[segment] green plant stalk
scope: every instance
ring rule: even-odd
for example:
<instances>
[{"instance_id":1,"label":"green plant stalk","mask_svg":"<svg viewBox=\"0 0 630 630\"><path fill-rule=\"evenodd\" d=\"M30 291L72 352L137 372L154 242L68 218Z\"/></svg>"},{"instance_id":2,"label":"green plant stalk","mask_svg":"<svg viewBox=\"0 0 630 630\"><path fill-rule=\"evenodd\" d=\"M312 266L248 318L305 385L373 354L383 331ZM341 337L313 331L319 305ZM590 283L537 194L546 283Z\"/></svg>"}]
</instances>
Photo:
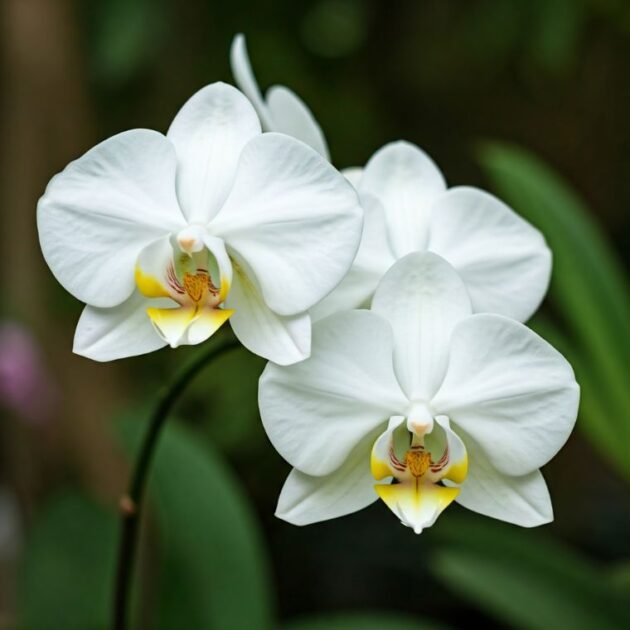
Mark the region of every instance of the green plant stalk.
<instances>
[{"instance_id":1,"label":"green plant stalk","mask_svg":"<svg viewBox=\"0 0 630 630\"><path fill-rule=\"evenodd\" d=\"M121 498L120 507L122 517L117 569L115 576L112 626L113 630L125 630L127 624L131 585L138 538L138 530L142 512L142 503L150 466L161 430L170 412L189 384L202 369L224 353L240 345L235 339L228 338L215 345L211 345L196 356L179 371L170 386L163 391L151 416L148 429L143 441L133 474L128 493Z\"/></svg>"}]
</instances>

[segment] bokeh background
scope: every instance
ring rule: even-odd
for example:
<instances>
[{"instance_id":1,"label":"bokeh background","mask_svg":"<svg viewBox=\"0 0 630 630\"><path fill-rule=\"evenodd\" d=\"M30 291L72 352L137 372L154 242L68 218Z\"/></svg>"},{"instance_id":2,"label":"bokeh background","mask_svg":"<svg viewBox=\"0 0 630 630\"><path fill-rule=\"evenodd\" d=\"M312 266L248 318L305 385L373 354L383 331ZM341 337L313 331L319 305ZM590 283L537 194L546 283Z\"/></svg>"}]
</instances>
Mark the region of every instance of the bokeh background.
<instances>
[{"instance_id":1,"label":"bokeh background","mask_svg":"<svg viewBox=\"0 0 630 630\"><path fill-rule=\"evenodd\" d=\"M0 203L1 230L0 393L0 628L85 629L107 627L117 534L116 509L129 475L131 458L158 390L198 349L163 350L152 355L101 365L71 354L73 330L82 306L56 284L39 253L34 208L50 177L95 143L126 128L147 127L165 131L178 108L195 90L214 80L232 81L227 55L233 34L245 32L254 68L263 89L277 82L291 87L308 103L326 133L336 167L362 165L383 143L402 138L420 145L439 163L451 185L470 184L492 190L543 230L556 256L550 297L531 325L563 351L574 364L584 394L578 426L565 448L544 471L554 502L556 522L538 530L521 530L450 507L434 527L416 538L379 503L356 515L300 529L273 518L275 503L288 467L267 442L258 417L255 386L264 362L240 348L196 377L161 441L154 467L135 590L134 615L137 628L340 628L630 628L630 351L627 277L630 191L630 7L626 0L434 0L387 2L372 0L185 0L1 0Z\"/></svg>"}]
</instances>

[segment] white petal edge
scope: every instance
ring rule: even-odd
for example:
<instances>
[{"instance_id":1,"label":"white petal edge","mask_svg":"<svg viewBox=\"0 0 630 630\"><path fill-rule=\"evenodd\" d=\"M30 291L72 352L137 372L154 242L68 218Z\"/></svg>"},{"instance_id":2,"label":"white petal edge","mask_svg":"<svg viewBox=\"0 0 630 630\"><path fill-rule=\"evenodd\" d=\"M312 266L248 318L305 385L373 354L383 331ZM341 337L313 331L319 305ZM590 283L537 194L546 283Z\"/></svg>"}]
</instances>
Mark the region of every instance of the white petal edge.
<instances>
[{"instance_id":1,"label":"white petal edge","mask_svg":"<svg viewBox=\"0 0 630 630\"><path fill-rule=\"evenodd\" d=\"M245 37L243 34L237 34L234 38L231 46L230 55L230 62L235 81L238 86L251 102L259 117L264 131L275 131L274 125L268 108L262 97L260 90L252 70L250 61L248 55Z\"/></svg>"},{"instance_id":2,"label":"white petal edge","mask_svg":"<svg viewBox=\"0 0 630 630\"><path fill-rule=\"evenodd\" d=\"M508 476L494 469L482 450L471 439L464 435L469 456L469 469L467 478L460 488L460 493L456 500L463 507L484 515L524 527L536 527L553 521L553 510L547 486L540 471L536 470L522 476Z\"/></svg>"},{"instance_id":3,"label":"white petal edge","mask_svg":"<svg viewBox=\"0 0 630 630\"><path fill-rule=\"evenodd\" d=\"M375 502L379 498L373 487L375 483L370 471L370 449L381 427L376 430L357 445L338 469L325 476L309 476L296 469L292 470L282 487L275 516L292 524L301 526L344 516L361 510Z\"/></svg>"},{"instance_id":4,"label":"white petal edge","mask_svg":"<svg viewBox=\"0 0 630 630\"><path fill-rule=\"evenodd\" d=\"M232 286L226 302L226 308L233 310L230 322L235 335L246 348L258 355L280 365L289 365L303 360L309 356L311 349L311 321L308 313L302 313L292 316L281 316L271 310L264 302L255 276L244 261L235 262Z\"/></svg>"},{"instance_id":5,"label":"white petal edge","mask_svg":"<svg viewBox=\"0 0 630 630\"><path fill-rule=\"evenodd\" d=\"M394 363L399 382L410 400L428 401L435 393L441 384L447 366L450 337L457 323L471 314L471 304L465 287L457 273L445 260L434 254L417 252L407 255L392 266L380 282L373 299L372 310L389 321L392 327L394 336Z\"/></svg>"},{"instance_id":6,"label":"white petal edge","mask_svg":"<svg viewBox=\"0 0 630 630\"><path fill-rule=\"evenodd\" d=\"M51 180L38 205L37 218L40 242L44 257L56 278L66 290L82 301L97 307L112 307L125 301L134 291L134 269L137 256L141 249L150 242L185 225L175 193L176 156L171 143L161 134L151 130L135 129L114 136L100 143L69 165Z\"/></svg>"},{"instance_id":7,"label":"white petal edge","mask_svg":"<svg viewBox=\"0 0 630 630\"><path fill-rule=\"evenodd\" d=\"M342 279L349 270L359 245L363 220L363 214L356 193L346 179L318 154L303 143L282 134L265 133L251 141L242 153L233 189L223 209L210 225L210 231L221 238L247 262L256 275L266 304L279 315L292 315L306 311L328 294Z\"/></svg>"},{"instance_id":8,"label":"white petal edge","mask_svg":"<svg viewBox=\"0 0 630 630\"><path fill-rule=\"evenodd\" d=\"M368 162L364 170L359 186L359 192L371 194L380 200L384 208L390 240L395 254L399 258L413 251L421 251L426 249L430 216L430 206L435 198L446 190L446 184L442 175L435 163L418 147L408 142L398 141L386 145L377 151Z\"/></svg>"},{"instance_id":9,"label":"white petal edge","mask_svg":"<svg viewBox=\"0 0 630 630\"><path fill-rule=\"evenodd\" d=\"M85 307L78 322L74 338L73 352L77 354L96 361L103 362L145 354L159 349L167 345L156 333L146 312L147 306L155 306L167 308L175 305L173 301L163 298L150 301L135 291L130 298L120 305L110 308Z\"/></svg>"},{"instance_id":10,"label":"white petal edge","mask_svg":"<svg viewBox=\"0 0 630 630\"><path fill-rule=\"evenodd\" d=\"M236 166L243 149L250 140L261 133L258 117L249 100L235 88L223 83L217 82L202 88L185 103L175 117L166 135L175 147L178 161L177 182L177 192L181 207L189 222L205 224L218 212L230 192L236 172Z\"/></svg>"},{"instance_id":11,"label":"white petal edge","mask_svg":"<svg viewBox=\"0 0 630 630\"><path fill-rule=\"evenodd\" d=\"M408 403L397 382L392 367L393 340L388 323L370 311L351 311L326 318L313 326L312 352L310 358L300 363L284 368L269 363L261 376L259 390L259 404L263 425L273 445L288 462L306 474L319 476L328 474L340 467L356 446L377 427L385 424L390 416L403 410Z\"/></svg>"},{"instance_id":12,"label":"white petal edge","mask_svg":"<svg viewBox=\"0 0 630 630\"><path fill-rule=\"evenodd\" d=\"M431 403L436 413L448 415L452 423L461 428L473 438L493 466L505 474L518 476L530 473L547 463L566 442L576 421L579 399L579 388L572 369L564 357L542 338L522 324L496 314L476 314L460 322L453 332L448 367L442 384Z\"/></svg>"},{"instance_id":13,"label":"white petal edge","mask_svg":"<svg viewBox=\"0 0 630 630\"><path fill-rule=\"evenodd\" d=\"M274 126L273 130L292 136L308 145L330 162L330 156L327 144L323 133L311 111L301 99L291 90L283 86L274 86L267 91L266 100Z\"/></svg>"},{"instance_id":14,"label":"white petal edge","mask_svg":"<svg viewBox=\"0 0 630 630\"><path fill-rule=\"evenodd\" d=\"M548 288L551 274L551 253L541 233L497 198L481 190L469 187L457 187L449 190L434 201L431 210L431 223L428 249L442 256L454 266L466 284L475 312L494 312L522 321L529 319L539 306Z\"/></svg>"}]
</instances>

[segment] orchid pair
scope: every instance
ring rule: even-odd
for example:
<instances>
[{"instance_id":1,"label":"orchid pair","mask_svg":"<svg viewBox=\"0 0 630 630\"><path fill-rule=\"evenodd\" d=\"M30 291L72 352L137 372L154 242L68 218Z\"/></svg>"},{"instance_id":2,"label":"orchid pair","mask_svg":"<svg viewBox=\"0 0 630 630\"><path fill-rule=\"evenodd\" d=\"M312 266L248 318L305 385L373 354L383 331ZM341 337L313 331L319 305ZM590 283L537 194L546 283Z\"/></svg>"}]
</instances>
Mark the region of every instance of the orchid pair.
<instances>
[{"instance_id":1,"label":"orchid pair","mask_svg":"<svg viewBox=\"0 0 630 630\"><path fill-rule=\"evenodd\" d=\"M242 345L270 361L260 381L259 402L263 424L274 446L294 467L281 493L277 515L300 525L348 514L382 498L403 523L418 533L431 525L452 500L483 514L530 527L551 520L551 502L539 468L555 455L569 435L577 415L578 389L570 365L551 346L522 324L540 305L548 286L552 258L541 234L495 197L472 187L448 189L438 167L418 147L402 142L386 145L364 167L339 173L331 164L324 135L307 106L286 87L274 87L263 99L253 75L242 36L236 36L230 58L239 90L219 82L203 88L182 107L165 135L149 130L128 130L97 145L52 179L37 209L42 253L62 286L87 304L76 329L74 351L102 361L205 341L228 319Z\"/></svg>"}]
</instances>

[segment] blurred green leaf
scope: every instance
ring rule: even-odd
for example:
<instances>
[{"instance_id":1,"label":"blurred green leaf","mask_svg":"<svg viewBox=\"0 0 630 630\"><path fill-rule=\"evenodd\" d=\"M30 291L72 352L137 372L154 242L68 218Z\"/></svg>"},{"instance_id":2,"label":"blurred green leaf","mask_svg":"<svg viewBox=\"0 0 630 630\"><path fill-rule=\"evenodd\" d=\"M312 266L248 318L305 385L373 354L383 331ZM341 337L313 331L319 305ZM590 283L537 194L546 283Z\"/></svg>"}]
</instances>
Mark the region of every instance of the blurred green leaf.
<instances>
[{"instance_id":1,"label":"blurred green leaf","mask_svg":"<svg viewBox=\"0 0 630 630\"><path fill-rule=\"evenodd\" d=\"M256 630L272 627L272 616L269 571L263 543L253 514L238 484L217 453L187 430L170 420L157 449L148 495L155 498L159 540L158 562L154 596L157 604L152 627L165 629L178 628L251 628ZM130 422L123 427L127 439L137 446L146 426Z\"/></svg>"},{"instance_id":2,"label":"blurred green leaf","mask_svg":"<svg viewBox=\"0 0 630 630\"><path fill-rule=\"evenodd\" d=\"M498 143L487 143L481 146L480 160L500 196L544 233L554 255L554 271L549 295L569 327L568 358L576 364L576 371L588 381L586 390L596 392L597 399L585 399L588 421L582 426L597 446L610 456L626 477L630 477L630 387L630 338L627 334L627 326L630 319L630 302L627 283L620 263L586 208L575 192L541 161L520 148Z\"/></svg>"},{"instance_id":3,"label":"blurred green leaf","mask_svg":"<svg viewBox=\"0 0 630 630\"><path fill-rule=\"evenodd\" d=\"M346 613L305 618L293 621L283 626L285 630L437 630L445 627L431 622L418 620L408 616L404 616L396 613L389 614L381 612L363 613L358 614Z\"/></svg>"},{"instance_id":4,"label":"blurred green leaf","mask_svg":"<svg viewBox=\"0 0 630 630\"><path fill-rule=\"evenodd\" d=\"M512 627L534 629L569 628L573 630L614 629L630 626L630 612L625 598L612 588L612 582L605 573L588 562L535 530L528 530L479 518L468 516L450 519L441 524L437 535L443 543L434 554L431 567L438 579L455 592Z\"/></svg>"},{"instance_id":5,"label":"blurred green leaf","mask_svg":"<svg viewBox=\"0 0 630 630\"><path fill-rule=\"evenodd\" d=\"M110 615L111 587L114 571L117 525L114 513L109 513L75 489L49 500L36 515L35 521L27 539L18 582L18 599L19 627L28 630L78 630L107 628Z\"/></svg>"}]
</instances>

